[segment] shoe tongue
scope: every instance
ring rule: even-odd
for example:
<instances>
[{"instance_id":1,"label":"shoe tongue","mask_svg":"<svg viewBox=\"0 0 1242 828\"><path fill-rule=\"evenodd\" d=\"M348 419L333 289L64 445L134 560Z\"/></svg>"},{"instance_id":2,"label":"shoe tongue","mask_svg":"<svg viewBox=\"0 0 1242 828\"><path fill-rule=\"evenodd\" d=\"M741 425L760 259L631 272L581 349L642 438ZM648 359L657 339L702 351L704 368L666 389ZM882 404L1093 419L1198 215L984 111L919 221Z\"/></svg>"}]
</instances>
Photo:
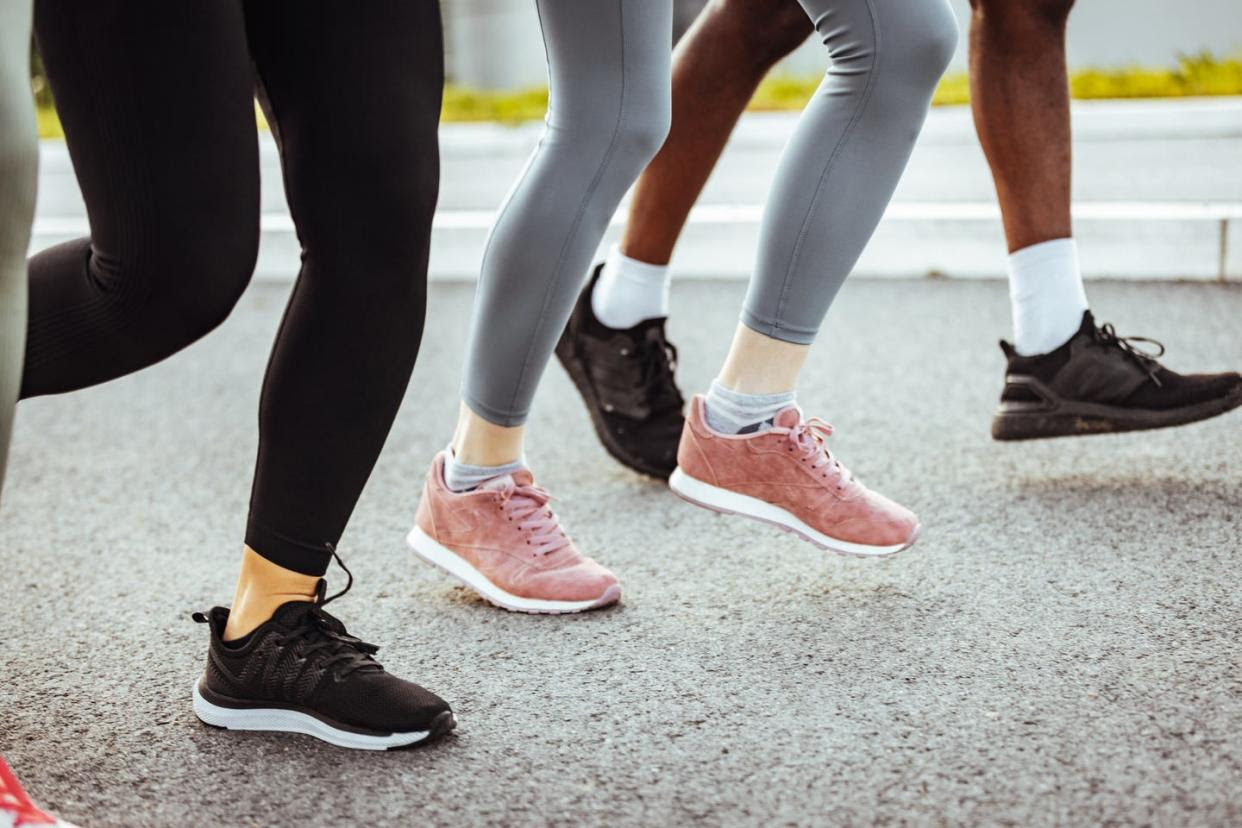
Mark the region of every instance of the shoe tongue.
<instances>
[{"instance_id":1,"label":"shoe tongue","mask_svg":"<svg viewBox=\"0 0 1242 828\"><path fill-rule=\"evenodd\" d=\"M277 608L272 617L272 621L275 625L285 629L291 629L298 626L306 614L316 605L314 601L306 600L294 600L286 603Z\"/></svg>"},{"instance_id":2,"label":"shoe tongue","mask_svg":"<svg viewBox=\"0 0 1242 828\"><path fill-rule=\"evenodd\" d=\"M481 484L478 488L493 490L502 490L509 487L529 486L534 483L533 473L526 469L521 469L517 471L490 479Z\"/></svg>"},{"instance_id":3,"label":"shoe tongue","mask_svg":"<svg viewBox=\"0 0 1242 828\"><path fill-rule=\"evenodd\" d=\"M802 420L802 416L800 411L797 406L791 406L780 411L773 419L773 426L781 428L795 428Z\"/></svg>"}]
</instances>

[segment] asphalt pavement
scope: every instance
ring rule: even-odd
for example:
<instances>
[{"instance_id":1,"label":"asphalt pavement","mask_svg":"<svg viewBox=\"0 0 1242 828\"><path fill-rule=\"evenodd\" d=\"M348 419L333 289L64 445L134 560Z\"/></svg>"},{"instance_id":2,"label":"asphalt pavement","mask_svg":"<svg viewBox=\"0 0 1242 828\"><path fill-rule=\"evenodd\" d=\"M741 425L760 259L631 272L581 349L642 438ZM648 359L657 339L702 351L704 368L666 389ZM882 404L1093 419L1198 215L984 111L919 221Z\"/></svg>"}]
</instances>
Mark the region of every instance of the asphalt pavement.
<instances>
[{"instance_id":1,"label":"asphalt pavement","mask_svg":"<svg viewBox=\"0 0 1242 828\"><path fill-rule=\"evenodd\" d=\"M1003 282L856 280L843 290L807 369L800 402L838 427L834 450L864 481L918 511L926 533L916 547L886 562L835 558L776 530L695 509L608 460L561 369L548 370L531 420L530 460L582 548L619 572L626 592L620 607L574 617L530 617L498 611L413 558L404 546L425 465L451 434L471 285L433 284L423 351L401 415L340 548L358 582L334 608L356 634L381 645L386 665L449 698L461 723L456 735L426 748L381 755L344 751L301 736L216 732L194 719L188 692L202 665L207 635L188 613L230 598L255 454L258 387L288 286L256 284L221 330L157 367L95 389L21 404L0 526L0 749L40 801L87 826L302 825L541 825L1096 824L1227 825L1242 822L1242 592L1242 411L1180 430L1005 445L987 436L1004 364L995 340L1009 329ZM1163 339L1171 368L1213 370L1242 367L1242 285L1092 283L1093 308L1121 332ZM723 357L745 285L698 281L674 287L672 331L686 388L703 389Z\"/></svg>"}]
</instances>

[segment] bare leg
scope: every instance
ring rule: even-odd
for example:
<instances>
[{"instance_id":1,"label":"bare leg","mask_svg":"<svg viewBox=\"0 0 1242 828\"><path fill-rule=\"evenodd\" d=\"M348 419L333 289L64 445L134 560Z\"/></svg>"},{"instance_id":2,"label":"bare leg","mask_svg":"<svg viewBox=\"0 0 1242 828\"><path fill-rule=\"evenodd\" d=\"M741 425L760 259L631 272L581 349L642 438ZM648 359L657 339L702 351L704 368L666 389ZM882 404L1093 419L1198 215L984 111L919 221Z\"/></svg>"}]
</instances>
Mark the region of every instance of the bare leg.
<instances>
[{"instance_id":1,"label":"bare leg","mask_svg":"<svg viewBox=\"0 0 1242 828\"><path fill-rule=\"evenodd\" d=\"M1065 29L1074 0L972 0L973 13L970 34L970 71L972 110L978 135L993 174L1010 253L1040 242L1071 237L1071 133L1068 84L1065 57Z\"/></svg>"},{"instance_id":2,"label":"bare leg","mask_svg":"<svg viewBox=\"0 0 1242 828\"><path fill-rule=\"evenodd\" d=\"M625 256L653 264L667 264L688 217L734 128L760 81L775 64L804 41L814 31L805 11L794 0L713 0L704 10L674 51L672 86L673 113L671 131L663 147L646 168L636 186L621 247Z\"/></svg>"},{"instance_id":3,"label":"bare leg","mask_svg":"<svg viewBox=\"0 0 1242 828\"><path fill-rule=\"evenodd\" d=\"M477 466L497 466L517 461L522 455L526 425L507 427L494 424L475 413L463 402L459 410L459 417L452 442L454 457L461 463Z\"/></svg>"},{"instance_id":4,"label":"bare leg","mask_svg":"<svg viewBox=\"0 0 1242 828\"><path fill-rule=\"evenodd\" d=\"M719 375L719 381L725 388L745 394L764 395L787 391L796 387L799 375L811 346L788 342L761 334L739 322L728 354Z\"/></svg>"}]
</instances>

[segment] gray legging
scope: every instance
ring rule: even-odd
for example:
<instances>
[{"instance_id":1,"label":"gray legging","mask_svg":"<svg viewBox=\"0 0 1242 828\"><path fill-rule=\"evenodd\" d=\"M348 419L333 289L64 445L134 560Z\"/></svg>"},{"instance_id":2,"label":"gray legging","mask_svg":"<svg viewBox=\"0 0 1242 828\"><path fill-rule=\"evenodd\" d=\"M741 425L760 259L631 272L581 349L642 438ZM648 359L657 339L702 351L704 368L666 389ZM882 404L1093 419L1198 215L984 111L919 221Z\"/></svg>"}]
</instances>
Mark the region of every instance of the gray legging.
<instances>
[{"instance_id":1,"label":"gray legging","mask_svg":"<svg viewBox=\"0 0 1242 828\"><path fill-rule=\"evenodd\" d=\"M486 252L469 343L464 399L477 414L502 426L524 422L536 385L569 314L587 265L622 194L665 135L668 115L668 0L543 0L539 4L552 80L547 132L501 213ZM889 201L926 116L933 90L952 55L957 41L957 25L946 0L799 0L828 49L832 67L804 113L782 158L763 218L758 262L741 318L750 327L769 336L796 343L811 343L839 287L864 248Z\"/></svg>"},{"instance_id":2,"label":"gray legging","mask_svg":"<svg viewBox=\"0 0 1242 828\"><path fill-rule=\"evenodd\" d=\"M501 209L486 248L469 339L463 397L474 412L492 423L508 426L524 423L537 385L563 329L592 258L623 195L666 138L671 118L670 79L672 0L536 0L548 61L550 96L545 130L538 146Z\"/></svg>"},{"instance_id":3,"label":"gray legging","mask_svg":"<svg viewBox=\"0 0 1242 828\"><path fill-rule=\"evenodd\" d=\"M28 0L13 0L0 4L0 485L3 481L13 415L21 380L27 316L27 269L26 258L34 209L38 151L29 75L29 53L33 4Z\"/></svg>"},{"instance_id":4,"label":"gray legging","mask_svg":"<svg viewBox=\"0 0 1242 828\"><path fill-rule=\"evenodd\" d=\"M811 344L835 295L865 247L888 204L925 119L934 88L952 56L957 42L957 25L947 0L799 0L828 50L832 66L803 113L780 162L763 217L756 268L741 314L747 327L774 338L798 344Z\"/></svg>"}]
</instances>

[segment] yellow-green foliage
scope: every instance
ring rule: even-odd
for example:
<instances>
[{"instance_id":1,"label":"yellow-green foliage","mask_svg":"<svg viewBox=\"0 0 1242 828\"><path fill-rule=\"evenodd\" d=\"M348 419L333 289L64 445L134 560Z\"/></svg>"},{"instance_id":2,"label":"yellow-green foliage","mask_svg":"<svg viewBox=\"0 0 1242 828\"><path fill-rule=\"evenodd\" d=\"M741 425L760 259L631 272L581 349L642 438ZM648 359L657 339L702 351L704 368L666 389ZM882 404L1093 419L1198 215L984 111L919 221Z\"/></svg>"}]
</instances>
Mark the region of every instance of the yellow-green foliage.
<instances>
[{"instance_id":1,"label":"yellow-green foliage","mask_svg":"<svg viewBox=\"0 0 1242 828\"><path fill-rule=\"evenodd\" d=\"M1111 70L1085 69L1074 72L1071 78L1071 90L1075 99L1180 97L1194 96L1242 95L1242 53L1222 59L1203 53L1180 58L1178 66L1170 69L1133 67ZM543 86L508 92L467 89L450 85L445 91L442 117L445 122L492 121L513 124L542 118L547 107L547 90ZM758 111L798 110L802 108L820 82L820 77L772 76L761 84L749 108ZM966 73L953 73L942 78L934 97L934 105L956 105L969 103L969 87ZM39 130L42 137L60 137L62 132L54 110L41 106L39 113ZM258 113L260 128L267 128L260 112Z\"/></svg>"},{"instance_id":2,"label":"yellow-green foliage","mask_svg":"<svg viewBox=\"0 0 1242 828\"><path fill-rule=\"evenodd\" d=\"M1128 67L1110 70L1088 68L1073 72L1071 79L1071 92L1075 99L1151 98L1172 97L1242 95L1242 54L1219 59L1206 52L1193 56L1181 56L1176 68L1158 68ZM820 77L786 77L769 77L761 85L750 106L751 110L776 110L801 109L820 82ZM943 78L937 88L933 101L935 105L953 105L969 103L969 85L966 73L951 73Z\"/></svg>"},{"instance_id":3,"label":"yellow-green foliage","mask_svg":"<svg viewBox=\"0 0 1242 828\"><path fill-rule=\"evenodd\" d=\"M450 85L445 90L442 117L444 121L470 122L489 121L512 123L541 119L547 109L548 93L546 87L538 87L510 92L491 91L467 89Z\"/></svg>"},{"instance_id":4,"label":"yellow-green foliage","mask_svg":"<svg viewBox=\"0 0 1242 828\"><path fill-rule=\"evenodd\" d=\"M1074 73L1070 83L1075 98L1136 98L1234 95L1242 93L1242 54L1225 59L1217 59L1206 53L1193 56L1182 56L1175 70L1155 70L1133 67L1120 70L1087 69Z\"/></svg>"}]
</instances>

